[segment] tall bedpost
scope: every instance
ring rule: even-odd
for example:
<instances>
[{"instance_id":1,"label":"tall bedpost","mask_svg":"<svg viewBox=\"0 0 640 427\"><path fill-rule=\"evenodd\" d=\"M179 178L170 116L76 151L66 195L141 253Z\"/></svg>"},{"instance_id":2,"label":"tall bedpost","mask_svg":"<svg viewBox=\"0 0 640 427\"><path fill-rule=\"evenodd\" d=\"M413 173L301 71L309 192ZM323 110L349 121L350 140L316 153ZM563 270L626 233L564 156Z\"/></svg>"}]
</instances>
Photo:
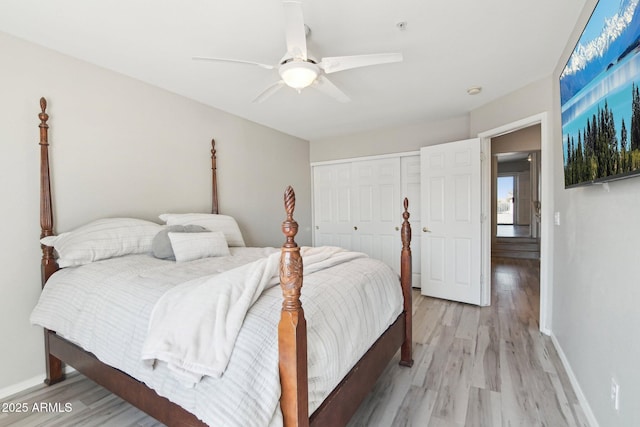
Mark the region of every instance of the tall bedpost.
<instances>
[{"instance_id":1,"label":"tall bedpost","mask_svg":"<svg viewBox=\"0 0 640 427\"><path fill-rule=\"evenodd\" d=\"M401 348L401 358L400 365L409 367L413 365L412 352L412 260L412 256L410 247L411 239L411 227L408 220L410 216L408 209L408 199L404 198L404 203L403 222L401 230L402 245L401 260L401 284L404 300L405 324L405 338Z\"/></svg>"},{"instance_id":2,"label":"tall bedpost","mask_svg":"<svg viewBox=\"0 0 640 427\"><path fill-rule=\"evenodd\" d=\"M218 214L219 210L218 209L218 205L217 182L217 173L216 156L215 141L213 138L211 141L211 146L212 174L212 214Z\"/></svg>"},{"instance_id":3,"label":"tall bedpost","mask_svg":"<svg viewBox=\"0 0 640 427\"><path fill-rule=\"evenodd\" d=\"M40 238L53 235L53 210L51 200L51 181L49 173L49 125L46 123L50 116L46 113L47 107L47 100L40 97L40 114L37 115L40 120L40 227ZM41 245L42 249L42 287L50 276L58 270L58 264L53 256L53 248L50 246Z\"/></svg>"},{"instance_id":4,"label":"tall bedpost","mask_svg":"<svg viewBox=\"0 0 640 427\"><path fill-rule=\"evenodd\" d=\"M298 230L298 223L292 218L295 207L295 193L289 185L286 190L284 198L286 218L282 225L282 230L287 239L281 249L280 270L280 281L284 299L278 329L280 379L282 388L281 405L285 427L300 427L309 425L308 402L307 347L307 337L306 322L300 299L303 277L303 265L299 247L294 240Z\"/></svg>"},{"instance_id":5,"label":"tall bedpost","mask_svg":"<svg viewBox=\"0 0 640 427\"><path fill-rule=\"evenodd\" d=\"M48 131L49 127L47 123L49 117L46 111L47 104L46 100L43 96L40 100L41 111L38 116L40 120L39 126L40 130L40 213L41 234L40 238L53 235L53 217L49 167L48 142ZM42 250L41 275L43 288L48 278L59 268L53 254L53 247L41 245Z\"/></svg>"},{"instance_id":6,"label":"tall bedpost","mask_svg":"<svg viewBox=\"0 0 640 427\"><path fill-rule=\"evenodd\" d=\"M43 96L40 100L41 111L38 116L40 120L39 126L40 130L40 208L41 238L53 235L53 218L49 160L48 149L48 126L47 122L49 117L46 111L47 104L46 100ZM45 384L52 385L65 379L61 360L50 354L49 336L50 332L45 329L44 331L45 337L46 375ZM42 250L41 273L42 286L44 287L49 278L59 267L53 255L53 247L41 245Z\"/></svg>"}]
</instances>

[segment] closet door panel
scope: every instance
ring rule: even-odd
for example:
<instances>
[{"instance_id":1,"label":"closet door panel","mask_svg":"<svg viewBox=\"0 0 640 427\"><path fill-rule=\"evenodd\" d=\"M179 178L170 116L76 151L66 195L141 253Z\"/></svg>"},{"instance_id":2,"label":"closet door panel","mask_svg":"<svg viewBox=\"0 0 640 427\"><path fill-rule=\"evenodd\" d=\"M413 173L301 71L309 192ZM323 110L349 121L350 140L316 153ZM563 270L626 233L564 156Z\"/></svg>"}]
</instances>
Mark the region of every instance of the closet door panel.
<instances>
[{"instance_id":1,"label":"closet door panel","mask_svg":"<svg viewBox=\"0 0 640 427\"><path fill-rule=\"evenodd\" d=\"M353 189L355 195L353 208L356 213L354 227L354 247L374 258L382 260L394 268L398 273L400 264L399 255L401 244L400 234L396 228L400 225L401 220L400 175L400 157L358 161L352 163L354 182Z\"/></svg>"},{"instance_id":2,"label":"closet door panel","mask_svg":"<svg viewBox=\"0 0 640 427\"><path fill-rule=\"evenodd\" d=\"M351 179L352 169L350 163L339 164L315 166L313 170L314 200L314 245L319 246L325 245L338 246L353 250L352 221L352 190Z\"/></svg>"}]
</instances>

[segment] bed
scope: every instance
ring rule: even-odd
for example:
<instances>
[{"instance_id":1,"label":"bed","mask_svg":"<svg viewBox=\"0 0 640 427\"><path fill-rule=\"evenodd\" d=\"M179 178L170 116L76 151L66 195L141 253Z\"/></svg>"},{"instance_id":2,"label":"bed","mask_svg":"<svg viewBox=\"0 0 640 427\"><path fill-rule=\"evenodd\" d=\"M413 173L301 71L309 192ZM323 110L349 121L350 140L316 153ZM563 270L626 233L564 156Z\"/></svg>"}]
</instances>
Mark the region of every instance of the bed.
<instances>
[{"instance_id":1,"label":"bed","mask_svg":"<svg viewBox=\"0 0 640 427\"><path fill-rule=\"evenodd\" d=\"M411 230L409 222L408 201L404 199L400 280L394 273L391 288L384 266L377 274L378 262L367 257L347 255L355 259L333 263L325 270L313 270L331 256L348 257L342 250L323 248L300 248L295 241L298 225L294 218L295 192L288 186L284 196L285 219L281 227L286 240L281 249L231 247L228 256L185 258L185 262L159 260L145 253L132 253L65 268L59 265L52 246L43 243L41 265L43 293L54 297L41 299L34 313L38 324L45 324L46 384L51 385L64 380L64 364L68 365L165 424L172 426L195 426L210 425L229 425L340 426L347 423L386 366L400 349L400 364L409 367L413 365L411 341ZM174 305L162 312L158 307L170 291L186 284L192 286L223 277L231 277L244 267L236 265L242 258L250 268L270 268L276 271L276 282L279 286L266 285L256 302L251 302L225 366L216 374L206 375L185 385L184 376L171 374L172 361L118 359L117 355L146 350L149 338L144 332L154 319L169 319ZM40 101L40 122L41 242L55 241L54 229L50 177L47 104L43 97ZM79 312L71 300L83 307L89 307L92 318L103 312L107 323L88 326L69 325L67 313ZM218 206L215 144L212 140L212 216L219 218ZM249 369L239 367L242 362L259 369L238 379L233 372ZM351 354L351 359L338 368L333 354ZM269 397L264 401L244 401L251 393ZM132 295L142 295L142 289L152 289L151 294L134 303ZM235 386L240 388L239 399L225 401ZM320 286L333 280L341 279L334 291ZM334 314L329 307L346 305L346 314ZM330 336L331 346L318 345L320 336ZM369 302L377 299L384 308L367 309ZM253 406L265 406L264 415L255 416ZM187 265L186 271L174 272L173 263ZM96 330L86 345L80 337ZM232 412L230 421L220 418L223 411ZM126 284L116 284L113 276L123 276ZM132 317L125 326L113 320ZM337 330L347 334L346 338L333 338ZM271 381L276 383L275 389L260 388ZM96 279L88 273L102 272L104 278ZM350 293L365 294L360 303ZM44 320L43 311L59 320ZM362 329L352 329L346 325L360 325ZM356 284L366 279L366 287ZM302 291L303 277L307 287Z\"/></svg>"}]
</instances>

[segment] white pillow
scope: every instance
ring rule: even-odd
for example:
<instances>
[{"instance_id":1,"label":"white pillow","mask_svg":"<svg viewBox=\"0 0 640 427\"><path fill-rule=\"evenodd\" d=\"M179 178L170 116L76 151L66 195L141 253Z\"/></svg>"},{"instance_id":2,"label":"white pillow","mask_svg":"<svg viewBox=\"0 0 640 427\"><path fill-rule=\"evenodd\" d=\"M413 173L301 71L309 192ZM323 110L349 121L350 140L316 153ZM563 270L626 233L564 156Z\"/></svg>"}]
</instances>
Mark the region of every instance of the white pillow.
<instances>
[{"instance_id":1,"label":"white pillow","mask_svg":"<svg viewBox=\"0 0 640 427\"><path fill-rule=\"evenodd\" d=\"M151 252L153 237L164 227L160 225L146 220L131 218L106 218L94 221L70 231L54 236L43 237L40 241L43 245L53 246L58 255L58 266L63 267L81 265L100 260L129 254Z\"/></svg>"},{"instance_id":2,"label":"white pillow","mask_svg":"<svg viewBox=\"0 0 640 427\"><path fill-rule=\"evenodd\" d=\"M168 234L175 257L177 262L183 262L208 257L226 256L231 255L223 232L219 231L217 232L196 232L192 233L174 232L169 232Z\"/></svg>"},{"instance_id":3,"label":"white pillow","mask_svg":"<svg viewBox=\"0 0 640 427\"><path fill-rule=\"evenodd\" d=\"M228 246L233 247L244 247L245 243L239 227L236 221L233 217L225 215L196 213L188 213L184 214L163 214L158 217L169 225L200 225L212 231L221 231L224 233Z\"/></svg>"}]
</instances>

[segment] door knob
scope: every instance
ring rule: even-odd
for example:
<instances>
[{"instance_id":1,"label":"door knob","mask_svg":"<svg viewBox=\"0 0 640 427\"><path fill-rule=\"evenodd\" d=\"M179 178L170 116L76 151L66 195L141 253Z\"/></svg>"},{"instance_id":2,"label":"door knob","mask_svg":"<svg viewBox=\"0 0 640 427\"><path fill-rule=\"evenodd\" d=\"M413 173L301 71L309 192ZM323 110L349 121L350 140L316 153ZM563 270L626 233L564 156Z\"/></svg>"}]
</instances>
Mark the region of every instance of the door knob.
<instances>
[{"instance_id":1,"label":"door knob","mask_svg":"<svg viewBox=\"0 0 640 427\"><path fill-rule=\"evenodd\" d=\"M354 230L356 230L357 232L358 228L357 226L356 226L354 226Z\"/></svg>"},{"instance_id":2,"label":"door knob","mask_svg":"<svg viewBox=\"0 0 640 427\"><path fill-rule=\"evenodd\" d=\"M422 230L424 232L430 232L432 231L427 228L427 227L423 227Z\"/></svg>"},{"instance_id":3,"label":"door knob","mask_svg":"<svg viewBox=\"0 0 640 427\"><path fill-rule=\"evenodd\" d=\"M399 231L399 227L396 226L395 229L397 231Z\"/></svg>"}]
</instances>

